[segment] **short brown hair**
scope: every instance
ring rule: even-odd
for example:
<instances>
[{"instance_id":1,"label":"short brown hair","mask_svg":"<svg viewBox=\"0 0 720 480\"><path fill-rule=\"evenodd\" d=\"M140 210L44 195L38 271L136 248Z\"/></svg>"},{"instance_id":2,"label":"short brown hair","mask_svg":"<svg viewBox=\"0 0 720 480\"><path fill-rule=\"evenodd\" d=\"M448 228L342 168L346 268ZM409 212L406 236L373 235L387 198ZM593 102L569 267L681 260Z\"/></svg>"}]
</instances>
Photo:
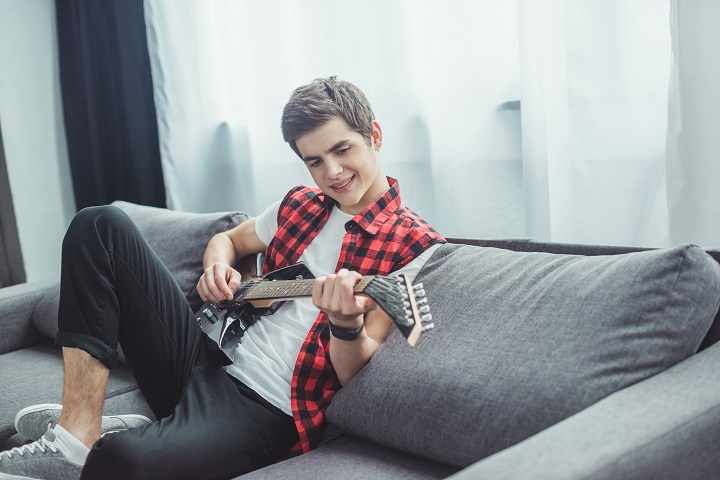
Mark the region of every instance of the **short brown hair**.
<instances>
[{"instance_id":1,"label":"short brown hair","mask_svg":"<svg viewBox=\"0 0 720 480\"><path fill-rule=\"evenodd\" d=\"M335 75L327 78L317 78L312 83L300 87L295 90L284 108L281 123L283 137L297 155L302 157L296 145L296 138L320 127L335 117L341 117L351 129L359 133L370 142L372 133L372 123L375 119L372 109L365 95L354 85L346 81L338 81Z\"/></svg>"}]
</instances>

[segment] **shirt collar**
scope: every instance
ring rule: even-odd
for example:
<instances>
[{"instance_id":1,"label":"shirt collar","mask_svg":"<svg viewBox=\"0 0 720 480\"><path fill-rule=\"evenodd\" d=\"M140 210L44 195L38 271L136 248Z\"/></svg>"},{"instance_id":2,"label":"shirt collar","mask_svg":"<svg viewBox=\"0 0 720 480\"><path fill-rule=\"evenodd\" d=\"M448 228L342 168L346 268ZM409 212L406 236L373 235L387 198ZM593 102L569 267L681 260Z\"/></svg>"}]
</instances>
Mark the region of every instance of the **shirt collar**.
<instances>
[{"instance_id":1,"label":"shirt collar","mask_svg":"<svg viewBox=\"0 0 720 480\"><path fill-rule=\"evenodd\" d=\"M353 222L368 233L372 235L376 234L381 226L397 209L401 205L401 201L399 185L395 178L387 177L390 187L383 195L361 212L353 217L345 226ZM325 202L331 201L330 206L336 203L330 198L325 196Z\"/></svg>"}]
</instances>

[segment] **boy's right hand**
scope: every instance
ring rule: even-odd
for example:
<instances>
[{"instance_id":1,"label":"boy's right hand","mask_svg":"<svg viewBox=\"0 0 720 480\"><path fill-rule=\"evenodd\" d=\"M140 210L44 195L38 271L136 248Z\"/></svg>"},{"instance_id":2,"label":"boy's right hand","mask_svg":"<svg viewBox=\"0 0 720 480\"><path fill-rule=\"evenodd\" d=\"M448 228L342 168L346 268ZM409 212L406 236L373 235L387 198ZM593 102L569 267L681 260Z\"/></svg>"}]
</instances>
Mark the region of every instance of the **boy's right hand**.
<instances>
[{"instance_id":1,"label":"boy's right hand","mask_svg":"<svg viewBox=\"0 0 720 480\"><path fill-rule=\"evenodd\" d=\"M241 281L241 274L226 263L218 262L213 264L205 270L198 283L196 288L201 298L205 302L216 303L227 300L231 300Z\"/></svg>"}]
</instances>

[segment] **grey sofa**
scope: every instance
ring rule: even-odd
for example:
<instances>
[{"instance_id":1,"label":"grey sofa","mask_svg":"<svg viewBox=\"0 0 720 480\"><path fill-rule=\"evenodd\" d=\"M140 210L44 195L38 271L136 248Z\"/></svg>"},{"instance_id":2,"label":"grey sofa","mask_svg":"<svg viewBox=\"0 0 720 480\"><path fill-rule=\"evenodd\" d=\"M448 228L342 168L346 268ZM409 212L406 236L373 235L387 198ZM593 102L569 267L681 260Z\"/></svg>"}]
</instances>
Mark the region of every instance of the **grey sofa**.
<instances>
[{"instance_id":1,"label":"grey sofa","mask_svg":"<svg viewBox=\"0 0 720 480\"><path fill-rule=\"evenodd\" d=\"M367 367L337 394L327 413L329 422L321 445L313 451L248 474L242 479L315 478L595 479L720 479L720 331L720 253L689 246L658 250L516 241L454 240L439 249L418 276L427 291L436 327L410 349L397 331L393 330ZM25 443L12 427L15 413L27 404L61 402L62 361L51 340L56 330L58 289L55 281L24 284L0 289L0 449ZM200 303L192 289L199 274L204 243L214 234L247 219L243 213L187 214L117 202L136 222L194 304ZM105 413L135 412L152 416L123 362L111 373Z\"/></svg>"}]
</instances>

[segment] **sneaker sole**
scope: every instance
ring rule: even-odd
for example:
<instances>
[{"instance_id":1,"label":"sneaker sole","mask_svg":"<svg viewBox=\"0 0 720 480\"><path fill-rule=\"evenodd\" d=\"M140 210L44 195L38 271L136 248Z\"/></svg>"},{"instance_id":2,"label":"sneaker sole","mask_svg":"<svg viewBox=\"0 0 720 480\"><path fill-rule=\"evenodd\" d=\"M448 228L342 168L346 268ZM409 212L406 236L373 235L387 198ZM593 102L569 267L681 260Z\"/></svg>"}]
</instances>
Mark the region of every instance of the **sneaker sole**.
<instances>
[{"instance_id":1,"label":"sneaker sole","mask_svg":"<svg viewBox=\"0 0 720 480\"><path fill-rule=\"evenodd\" d=\"M32 477L21 476L8 474L4 473L0 473L0 480L41 480L36 478Z\"/></svg>"}]
</instances>

